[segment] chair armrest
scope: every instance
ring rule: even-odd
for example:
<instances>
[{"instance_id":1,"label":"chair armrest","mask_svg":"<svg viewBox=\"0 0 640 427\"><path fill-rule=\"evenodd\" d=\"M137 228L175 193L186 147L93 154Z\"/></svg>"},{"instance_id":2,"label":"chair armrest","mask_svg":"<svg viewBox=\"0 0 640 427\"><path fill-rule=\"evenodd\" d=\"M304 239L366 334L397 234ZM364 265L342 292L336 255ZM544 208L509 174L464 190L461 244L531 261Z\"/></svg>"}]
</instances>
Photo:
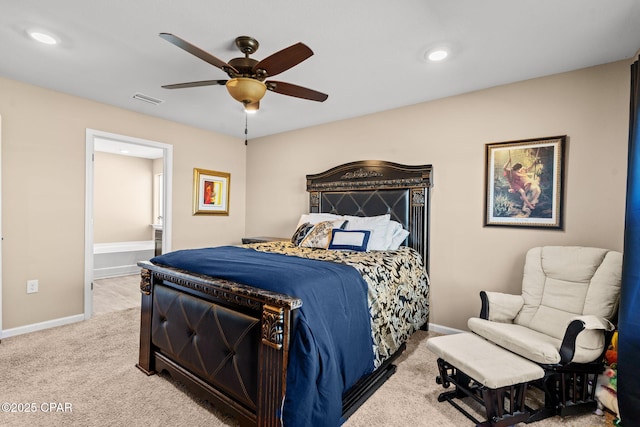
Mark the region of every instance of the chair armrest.
<instances>
[{"instance_id":1,"label":"chair armrest","mask_svg":"<svg viewBox=\"0 0 640 427\"><path fill-rule=\"evenodd\" d=\"M524 298L520 295L515 295L497 292L480 291L480 297L482 302L482 306L480 316L482 319L504 323L513 323L513 321L524 305Z\"/></svg>"},{"instance_id":2,"label":"chair armrest","mask_svg":"<svg viewBox=\"0 0 640 427\"><path fill-rule=\"evenodd\" d=\"M572 319L567 328L559 351L561 358L560 363L564 365L572 361L575 353L576 340L579 334L584 330L601 330L605 333L611 334L615 327L613 324L606 319L591 315L584 315L580 316L577 316ZM608 344L607 342L605 346L605 351Z\"/></svg>"},{"instance_id":3,"label":"chair armrest","mask_svg":"<svg viewBox=\"0 0 640 427\"><path fill-rule=\"evenodd\" d=\"M572 320L581 320L584 324L584 329L593 330L597 330L612 331L616 328L609 320L593 315L583 315L579 316L575 316Z\"/></svg>"}]
</instances>

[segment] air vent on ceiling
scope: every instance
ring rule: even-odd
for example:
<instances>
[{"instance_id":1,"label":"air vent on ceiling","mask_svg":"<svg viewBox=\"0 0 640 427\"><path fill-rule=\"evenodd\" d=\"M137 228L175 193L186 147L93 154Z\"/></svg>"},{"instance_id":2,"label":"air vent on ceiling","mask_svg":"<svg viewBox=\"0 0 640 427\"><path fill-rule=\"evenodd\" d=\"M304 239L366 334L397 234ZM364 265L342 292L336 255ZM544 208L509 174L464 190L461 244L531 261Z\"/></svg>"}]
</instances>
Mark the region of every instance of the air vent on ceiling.
<instances>
[{"instance_id":1,"label":"air vent on ceiling","mask_svg":"<svg viewBox=\"0 0 640 427\"><path fill-rule=\"evenodd\" d=\"M139 100L156 105L160 104L166 101L159 99L146 95L139 93L135 93L132 98Z\"/></svg>"}]
</instances>

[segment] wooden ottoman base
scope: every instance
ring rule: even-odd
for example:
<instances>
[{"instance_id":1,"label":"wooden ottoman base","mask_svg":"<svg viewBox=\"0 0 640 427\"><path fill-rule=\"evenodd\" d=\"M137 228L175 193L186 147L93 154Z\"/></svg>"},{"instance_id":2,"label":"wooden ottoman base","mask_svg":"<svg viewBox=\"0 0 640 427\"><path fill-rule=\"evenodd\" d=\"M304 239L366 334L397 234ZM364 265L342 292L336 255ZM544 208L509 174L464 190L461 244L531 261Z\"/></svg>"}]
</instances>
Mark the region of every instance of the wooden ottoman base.
<instances>
[{"instance_id":1,"label":"wooden ottoman base","mask_svg":"<svg viewBox=\"0 0 640 427\"><path fill-rule=\"evenodd\" d=\"M456 389L439 394L438 401L448 402L475 423L477 427L505 427L529 420L530 410L524 405L528 382L543 378L544 372L541 367L483 339L475 334L463 333L432 338L427 341L427 347L439 357L437 361L440 375L435 380L446 389L453 383ZM487 419L480 422L453 399L470 397L485 407Z\"/></svg>"}]
</instances>

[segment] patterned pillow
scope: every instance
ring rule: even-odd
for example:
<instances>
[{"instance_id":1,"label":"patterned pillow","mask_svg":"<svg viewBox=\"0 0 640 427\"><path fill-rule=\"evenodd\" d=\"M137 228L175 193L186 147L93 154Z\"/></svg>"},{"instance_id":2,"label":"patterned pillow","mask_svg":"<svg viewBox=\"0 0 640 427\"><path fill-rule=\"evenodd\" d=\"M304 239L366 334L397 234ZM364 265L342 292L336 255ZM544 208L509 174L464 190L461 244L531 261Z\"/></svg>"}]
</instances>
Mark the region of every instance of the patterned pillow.
<instances>
[{"instance_id":1,"label":"patterned pillow","mask_svg":"<svg viewBox=\"0 0 640 427\"><path fill-rule=\"evenodd\" d=\"M299 245L300 247L319 248L325 249L328 247L331 237L331 233L334 228L341 228L346 225L347 221L341 220L336 220L334 221L323 221L315 224L309 233L307 234Z\"/></svg>"},{"instance_id":2,"label":"patterned pillow","mask_svg":"<svg viewBox=\"0 0 640 427\"><path fill-rule=\"evenodd\" d=\"M314 227L314 224L312 224L308 222L301 224L297 229L293 235L291 239L291 243L295 244L297 247L307 235Z\"/></svg>"}]
</instances>

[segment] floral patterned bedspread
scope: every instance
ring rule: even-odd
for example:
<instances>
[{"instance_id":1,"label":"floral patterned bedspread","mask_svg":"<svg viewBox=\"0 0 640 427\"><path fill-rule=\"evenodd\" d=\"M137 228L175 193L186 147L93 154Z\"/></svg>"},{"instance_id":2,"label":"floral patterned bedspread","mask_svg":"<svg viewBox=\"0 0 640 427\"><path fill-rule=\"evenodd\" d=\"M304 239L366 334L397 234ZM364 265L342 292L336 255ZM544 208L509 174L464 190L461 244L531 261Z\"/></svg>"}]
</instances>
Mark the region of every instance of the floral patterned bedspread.
<instances>
[{"instance_id":1,"label":"floral patterned bedspread","mask_svg":"<svg viewBox=\"0 0 640 427\"><path fill-rule=\"evenodd\" d=\"M243 245L260 251L281 253L288 255L347 264L357 269L361 274L368 285L368 303L371 316L372 335L374 344L374 364L376 368L397 350L409 337L414 332L426 322L429 310L428 294L429 290L429 283L421 257L418 252L408 247L403 247L394 251L376 251L368 252L340 251L299 247L287 242L271 242Z\"/></svg>"}]
</instances>

